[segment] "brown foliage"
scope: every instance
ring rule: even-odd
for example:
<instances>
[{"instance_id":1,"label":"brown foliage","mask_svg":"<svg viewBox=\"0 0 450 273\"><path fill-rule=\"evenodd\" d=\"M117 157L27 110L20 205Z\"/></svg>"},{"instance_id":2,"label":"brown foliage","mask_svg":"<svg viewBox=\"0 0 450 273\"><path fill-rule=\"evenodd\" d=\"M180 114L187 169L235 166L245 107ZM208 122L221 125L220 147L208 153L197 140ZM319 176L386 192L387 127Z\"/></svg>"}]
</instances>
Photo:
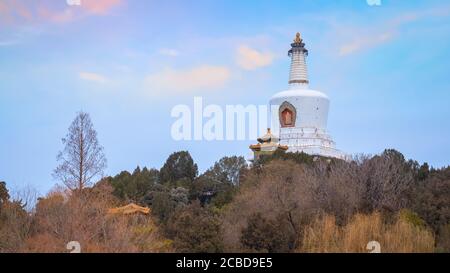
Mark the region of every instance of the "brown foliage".
<instances>
[{"instance_id":1,"label":"brown foliage","mask_svg":"<svg viewBox=\"0 0 450 273\"><path fill-rule=\"evenodd\" d=\"M34 233L27 241L24 251L31 252L68 252L65 245L71 241L79 241L83 252L159 252L170 251L170 242L163 239L159 234L158 230L151 217L142 215L125 216L121 215L108 215L108 210L117 204L111 193L112 189L105 185L90 189L86 189L82 192L71 193L57 192L51 193L37 204L33 227Z\"/></svg>"},{"instance_id":2,"label":"brown foliage","mask_svg":"<svg viewBox=\"0 0 450 273\"><path fill-rule=\"evenodd\" d=\"M407 162L401 153L394 150L386 150L383 154L362 161L360 169L360 178L363 179L365 190L364 198L365 202L364 208L368 211L381 210L394 212L408 206L408 192L410 191L414 181L414 167L412 162Z\"/></svg>"},{"instance_id":3,"label":"brown foliage","mask_svg":"<svg viewBox=\"0 0 450 273\"><path fill-rule=\"evenodd\" d=\"M339 162L328 162L324 160L319 160L312 166L305 164L297 164L291 161L283 161L277 160L269 163L262 168L246 174L241 191L232 203L226 209L223 221L227 251L243 251L239 238L242 231L247 225L251 215L259 213L269 220L275 220L283 223L287 227L286 232L296 234L300 233L304 224L314 215L322 210L336 215L343 220L356 211L361 201L362 196L360 183L358 183L358 173L355 165L345 165ZM289 244L290 249L297 247L298 242L295 237Z\"/></svg>"},{"instance_id":4,"label":"brown foliage","mask_svg":"<svg viewBox=\"0 0 450 273\"><path fill-rule=\"evenodd\" d=\"M31 218L28 214L24 209L22 204L17 201L9 202L11 201L5 201L0 207L0 252L18 252L23 246L25 241L29 234L30 230L31 222Z\"/></svg>"},{"instance_id":5,"label":"brown foliage","mask_svg":"<svg viewBox=\"0 0 450 273\"><path fill-rule=\"evenodd\" d=\"M300 252L315 253L319 252L346 253L366 253L370 251L366 248L369 241L376 241L380 243L382 252L392 253L397 252L401 253L424 252L434 252L434 238L432 232L423 226L418 226L413 223L402 213L397 216L397 220L394 223L390 224L384 222L380 213L373 213L369 215L357 214L344 226L337 226L335 216L327 215L317 217L306 227L301 239L302 241L301 245L296 251Z\"/></svg>"}]
</instances>

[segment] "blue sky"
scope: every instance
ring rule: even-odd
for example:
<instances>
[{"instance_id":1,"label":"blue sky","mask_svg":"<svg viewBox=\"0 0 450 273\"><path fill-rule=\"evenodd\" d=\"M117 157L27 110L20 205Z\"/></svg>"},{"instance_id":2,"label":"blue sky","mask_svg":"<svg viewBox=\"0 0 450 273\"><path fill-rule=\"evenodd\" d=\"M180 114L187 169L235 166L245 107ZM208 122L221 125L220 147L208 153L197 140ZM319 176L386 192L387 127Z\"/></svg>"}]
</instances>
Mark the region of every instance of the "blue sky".
<instances>
[{"instance_id":1,"label":"blue sky","mask_svg":"<svg viewBox=\"0 0 450 273\"><path fill-rule=\"evenodd\" d=\"M308 60L311 87L325 92L331 99L328 128L339 148L349 153L377 154L388 148L398 149L407 157L439 167L450 164L450 106L450 5L443 1L383 0L381 6L369 6L365 0L217 1L81 0L82 6L68 6L65 0L0 0L0 180L5 180L12 189L30 185L45 194L56 182L50 174L56 166L56 155L62 148L61 140L78 110L90 112L108 160L107 174L114 175L123 170L133 170L137 165L160 168L169 154L179 150L189 150L202 171L225 155L249 155L248 145L254 141L173 141L169 131L175 119L170 116L171 109L178 104L193 105L193 96L202 96L205 104L247 104L265 105L272 95L287 88L289 61L287 50L296 32L300 31L310 52Z\"/></svg>"}]
</instances>

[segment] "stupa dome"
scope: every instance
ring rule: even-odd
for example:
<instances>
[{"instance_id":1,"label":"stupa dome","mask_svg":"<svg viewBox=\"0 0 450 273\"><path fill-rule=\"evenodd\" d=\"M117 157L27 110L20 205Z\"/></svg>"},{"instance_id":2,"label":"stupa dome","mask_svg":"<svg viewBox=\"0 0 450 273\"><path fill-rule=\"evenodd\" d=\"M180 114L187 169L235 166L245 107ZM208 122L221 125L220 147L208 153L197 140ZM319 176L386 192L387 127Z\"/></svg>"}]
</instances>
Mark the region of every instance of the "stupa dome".
<instances>
[{"instance_id":1,"label":"stupa dome","mask_svg":"<svg viewBox=\"0 0 450 273\"><path fill-rule=\"evenodd\" d=\"M271 126L273 134L278 135L280 145L284 145L288 147L288 152L304 152L308 154L346 159L347 155L336 149L335 144L331 137L327 132L327 125L330 103L329 97L321 91L314 90L309 88L308 70L307 68L306 59L308 52L299 33L297 33L296 37L288 53L291 58L291 62L289 80L289 89L275 94L270 100L270 106Z\"/></svg>"}]
</instances>

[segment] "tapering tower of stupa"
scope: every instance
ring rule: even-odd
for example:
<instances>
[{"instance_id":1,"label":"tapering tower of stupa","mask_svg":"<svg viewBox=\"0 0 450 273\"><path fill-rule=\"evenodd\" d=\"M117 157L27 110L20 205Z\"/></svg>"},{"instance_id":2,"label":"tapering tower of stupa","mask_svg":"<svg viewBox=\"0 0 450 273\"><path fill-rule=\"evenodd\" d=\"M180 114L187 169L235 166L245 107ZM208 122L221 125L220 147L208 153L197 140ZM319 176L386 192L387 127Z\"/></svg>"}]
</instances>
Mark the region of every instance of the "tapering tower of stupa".
<instances>
[{"instance_id":1,"label":"tapering tower of stupa","mask_svg":"<svg viewBox=\"0 0 450 273\"><path fill-rule=\"evenodd\" d=\"M289 78L289 89L278 93L273 96L270 101L271 111L270 115L271 119L272 133L278 136L280 145L288 147L288 152L303 152L308 154L345 159L348 158L346 154L336 149L335 143L327 132L327 123L330 101L326 94L319 91L310 89L309 84L307 64L306 60L308 53L300 33L297 33L289 51L288 55L291 59Z\"/></svg>"}]
</instances>

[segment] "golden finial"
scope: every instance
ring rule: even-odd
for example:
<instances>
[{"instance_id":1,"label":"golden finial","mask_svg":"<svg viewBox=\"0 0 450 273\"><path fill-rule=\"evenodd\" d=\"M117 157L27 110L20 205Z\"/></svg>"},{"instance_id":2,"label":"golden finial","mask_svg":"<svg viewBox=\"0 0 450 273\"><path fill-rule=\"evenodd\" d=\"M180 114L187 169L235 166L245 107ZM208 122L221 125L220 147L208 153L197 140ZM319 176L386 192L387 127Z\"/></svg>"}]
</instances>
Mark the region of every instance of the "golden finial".
<instances>
[{"instance_id":1,"label":"golden finial","mask_svg":"<svg viewBox=\"0 0 450 273\"><path fill-rule=\"evenodd\" d=\"M296 33L296 39L295 37L294 43L301 43L302 39L301 40L301 36L299 32Z\"/></svg>"}]
</instances>

